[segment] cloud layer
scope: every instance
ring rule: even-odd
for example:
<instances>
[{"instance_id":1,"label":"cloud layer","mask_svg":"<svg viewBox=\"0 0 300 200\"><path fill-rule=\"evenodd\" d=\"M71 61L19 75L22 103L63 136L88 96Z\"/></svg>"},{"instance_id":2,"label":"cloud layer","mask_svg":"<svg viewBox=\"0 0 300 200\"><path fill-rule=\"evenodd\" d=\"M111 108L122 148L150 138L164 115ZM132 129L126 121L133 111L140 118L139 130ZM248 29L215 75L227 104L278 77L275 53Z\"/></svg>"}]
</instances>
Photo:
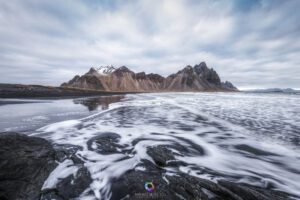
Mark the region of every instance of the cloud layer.
<instances>
[{"instance_id":1,"label":"cloud layer","mask_svg":"<svg viewBox=\"0 0 300 200\"><path fill-rule=\"evenodd\" d=\"M149 0L137 1L133 0L71 1L53 0L49 1L27 0L0 1L0 82L57 85L71 78L76 74L81 74L87 71L90 66L111 65L119 66L125 65L136 71L154 72L166 75L177 71L188 64L192 65L205 61L218 72L223 80L231 80L237 87L244 88L290 87L300 88L300 23L299 0L284 1L280 0L208 0L204 1L192 0Z\"/></svg>"}]
</instances>

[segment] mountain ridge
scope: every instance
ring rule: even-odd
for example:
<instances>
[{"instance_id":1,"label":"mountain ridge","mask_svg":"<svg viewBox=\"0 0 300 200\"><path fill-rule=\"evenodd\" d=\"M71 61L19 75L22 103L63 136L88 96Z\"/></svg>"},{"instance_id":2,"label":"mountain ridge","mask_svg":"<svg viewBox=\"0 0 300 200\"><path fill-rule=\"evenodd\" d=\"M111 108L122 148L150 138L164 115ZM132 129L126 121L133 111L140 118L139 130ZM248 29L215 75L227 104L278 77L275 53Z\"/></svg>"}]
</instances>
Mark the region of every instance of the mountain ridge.
<instances>
[{"instance_id":1,"label":"mountain ridge","mask_svg":"<svg viewBox=\"0 0 300 200\"><path fill-rule=\"evenodd\" d=\"M244 90L244 92L248 92L261 93L298 93L299 95L300 91L300 90L289 88L267 88L265 89L256 89Z\"/></svg>"},{"instance_id":2,"label":"mountain ridge","mask_svg":"<svg viewBox=\"0 0 300 200\"><path fill-rule=\"evenodd\" d=\"M205 62L201 62L193 67L188 65L181 70L166 77L164 77L158 74L141 72L136 73L132 71L126 66L122 66L118 68L114 68L113 66L109 66L109 73L104 74L100 73L93 66L88 72L81 76L77 75L69 81L62 84L63 87L71 87L87 89L91 89L109 91L136 92L169 92L202 91L238 91L238 89L229 81L222 82L217 72L212 68L208 68ZM102 71L103 67L101 67Z\"/></svg>"}]
</instances>

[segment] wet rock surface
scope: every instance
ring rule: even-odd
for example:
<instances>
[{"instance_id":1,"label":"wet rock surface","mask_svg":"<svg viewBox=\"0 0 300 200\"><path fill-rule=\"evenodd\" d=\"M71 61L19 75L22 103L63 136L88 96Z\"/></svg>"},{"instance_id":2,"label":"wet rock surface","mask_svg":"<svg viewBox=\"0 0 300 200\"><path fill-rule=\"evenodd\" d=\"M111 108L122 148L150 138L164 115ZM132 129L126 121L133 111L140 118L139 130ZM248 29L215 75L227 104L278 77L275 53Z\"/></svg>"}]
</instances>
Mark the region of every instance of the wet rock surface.
<instances>
[{"instance_id":1,"label":"wet rock surface","mask_svg":"<svg viewBox=\"0 0 300 200\"><path fill-rule=\"evenodd\" d=\"M141 170L130 170L118 179L114 180L112 186L112 200L123 199L168 199L173 200L180 199L195 200L193 199L209 200L207 199L219 200L223 199L228 200L266 200L270 199L275 200L281 200L288 199L287 193L256 187L250 185L225 181L220 181L216 182L196 177L183 173L169 173L164 168L170 166L174 167L183 166L185 163L177 163L175 156L179 155L175 150L185 150L181 145L159 145L147 148L147 154L153 159L154 163L147 160L142 160L142 163L139 164L136 169L143 169ZM152 182L155 188L154 192L148 192L145 187L145 182Z\"/></svg>"},{"instance_id":2,"label":"wet rock surface","mask_svg":"<svg viewBox=\"0 0 300 200\"><path fill-rule=\"evenodd\" d=\"M66 144L62 145L54 145L54 148L56 152L55 157L58 162L62 162L67 159L73 160L72 161L76 164L81 164L85 163L76 155L76 153L78 150L82 150L82 147L74 145L71 145Z\"/></svg>"},{"instance_id":3,"label":"wet rock surface","mask_svg":"<svg viewBox=\"0 0 300 200\"><path fill-rule=\"evenodd\" d=\"M121 145L117 144L117 143L120 138L120 137L118 134L114 133L106 132L108 133L102 133L98 136L96 136L92 138L87 142L88 148L90 150L96 151L97 152L103 154L117 153L118 152L118 148L122 147Z\"/></svg>"},{"instance_id":4,"label":"wet rock surface","mask_svg":"<svg viewBox=\"0 0 300 200\"><path fill-rule=\"evenodd\" d=\"M153 160L156 165L160 167L186 165L184 162L180 161L175 158L177 156L190 155L194 155L203 156L205 153L204 149L203 149L199 146L197 146L194 144L187 143L194 146L192 147L194 147L193 151L180 144L177 143L173 145L161 145L149 147L147 149L147 153Z\"/></svg>"},{"instance_id":5,"label":"wet rock surface","mask_svg":"<svg viewBox=\"0 0 300 200\"><path fill-rule=\"evenodd\" d=\"M89 170L84 166L84 162L81 159L76 153L77 151L82 150L82 147L74 145L69 145L63 144L65 145L54 145L56 152L56 160L61 163L67 159L71 160L78 169L75 173L70 175L65 178L61 179L54 188L46 189L42 190L41 200L65 200L77 198L87 189L92 182L92 180Z\"/></svg>"},{"instance_id":6,"label":"wet rock surface","mask_svg":"<svg viewBox=\"0 0 300 200\"><path fill-rule=\"evenodd\" d=\"M82 148L72 145L54 145L54 148L51 143L44 139L35 137L31 137L17 133L0 133L0 200L35 200L39 199L46 200L50 199L61 200L59 199L65 200L79 197L82 192L91 185L92 179L88 170L84 165L82 160L75 153ZM77 172L59 181L55 188L47 189L42 191L43 184L49 176L52 171L57 167L58 163L62 162L67 159L71 159L78 168Z\"/></svg>"},{"instance_id":7,"label":"wet rock surface","mask_svg":"<svg viewBox=\"0 0 300 200\"><path fill-rule=\"evenodd\" d=\"M56 185L56 188L52 189L44 190L42 196L41 195L41 200L46 200L57 199L66 200L79 197L84 190L91 184L92 180L90 176L90 174L86 167L82 166L77 172L75 175L71 175L64 179Z\"/></svg>"},{"instance_id":8,"label":"wet rock surface","mask_svg":"<svg viewBox=\"0 0 300 200\"><path fill-rule=\"evenodd\" d=\"M82 194L86 192L92 192L89 188L93 180L89 171L81 157L77 152L82 150L82 147L74 145L62 145L54 144L54 147L47 141L41 138L31 137L15 133L0 134L0 199L6 200L23 199L58 200L79 199ZM146 152L153 160L142 159L139 164L119 177L111 180L111 195L109 199L115 200L124 199L153 199L174 200L181 199L192 200L196 199L207 200L219 200L223 199L228 200L280 200L289 199L286 193L240 183L235 183L223 180L213 181L196 177L189 174L176 171L169 171L170 168L175 169L186 164L175 158L183 153L206 155L201 149L197 149L196 152L191 152L182 145L178 144L169 145L160 145L148 147ZM114 133L106 132L90 139L87 144L89 148L102 154L108 153L110 154L118 152L120 135ZM78 170L66 177L59 180L55 187L42 190L42 187L49 175L57 166L56 162L61 163L67 159L72 161L72 165L76 166ZM146 190L145 182L152 182L154 186L153 191L150 192Z\"/></svg>"},{"instance_id":9,"label":"wet rock surface","mask_svg":"<svg viewBox=\"0 0 300 200\"><path fill-rule=\"evenodd\" d=\"M159 170L153 171L156 168L152 168L152 171L135 171L133 170L128 172L119 179L114 181L112 185L112 200L123 199L148 199L177 200L183 199L192 200L196 199L207 200L222 200L220 199L229 200L281 200L288 199L285 193L264 189L242 184L238 184L224 181L217 183L207 180L191 176L187 174L178 174L170 176L165 174L163 170ZM148 192L145 188L145 182L151 182L154 184L155 188L154 192Z\"/></svg>"},{"instance_id":10,"label":"wet rock surface","mask_svg":"<svg viewBox=\"0 0 300 200\"><path fill-rule=\"evenodd\" d=\"M147 149L147 153L154 161L157 165L162 167L167 165L168 163L169 162L173 160L174 162L175 158L172 151L171 150L166 147L168 146L164 146L160 145L162 146L150 147Z\"/></svg>"},{"instance_id":11,"label":"wet rock surface","mask_svg":"<svg viewBox=\"0 0 300 200\"><path fill-rule=\"evenodd\" d=\"M16 133L1 133L0 136L0 200L11 200L18 199L27 200L39 199L40 191L44 182L53 169L54 170L57 165L55 161L55 151L49 142L44 139L34 137L30 137Z\"/></svg>"}]
</instances>

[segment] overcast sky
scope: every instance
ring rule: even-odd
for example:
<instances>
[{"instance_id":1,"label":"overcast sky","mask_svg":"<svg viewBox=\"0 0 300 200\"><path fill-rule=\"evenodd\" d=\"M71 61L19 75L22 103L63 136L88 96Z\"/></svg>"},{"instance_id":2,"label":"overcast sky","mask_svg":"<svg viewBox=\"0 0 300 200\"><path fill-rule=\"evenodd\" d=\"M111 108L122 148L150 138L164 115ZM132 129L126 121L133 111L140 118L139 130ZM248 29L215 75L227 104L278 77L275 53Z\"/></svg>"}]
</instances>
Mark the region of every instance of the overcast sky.
<instances>
[{"instance_id":1,"label":"overcast sky","mask_svg":"<svg viewBox=\"0 0 300 200\"><path fill-rule=\"evenodd\" d=\"M97 0L68 1L56 0L41 1L37 0L0 0L0 82L11 83L58 85L70 79L77 74L84 74L91 66L111 65L118 66L125 65L136 72L142 71L158 73L165 76L175 72L188 65L194 65L203 61L218 72L222 80L228 80L241 89L250 88L287 87L300 88L300 0L209 0L205 1L195 0Z\"/></svg>"}]
</instances>

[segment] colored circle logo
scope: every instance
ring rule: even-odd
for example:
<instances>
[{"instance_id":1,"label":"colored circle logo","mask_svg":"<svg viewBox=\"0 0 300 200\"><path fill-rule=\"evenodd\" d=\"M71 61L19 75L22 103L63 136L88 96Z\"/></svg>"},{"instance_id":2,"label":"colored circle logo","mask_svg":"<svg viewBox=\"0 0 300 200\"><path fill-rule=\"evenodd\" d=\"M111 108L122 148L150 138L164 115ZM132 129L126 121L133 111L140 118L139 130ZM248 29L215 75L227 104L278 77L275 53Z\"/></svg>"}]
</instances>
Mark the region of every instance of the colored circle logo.
<instances>
[{"instance_id":1,"label":"colored circle logo","mask_svg":"<svg viewBox=\"0 0 300 200\"><path fill-rule=\"evenodd\" d=\"M145 189L149 192L154 192L155 188L154 184L151 182L145 182Z\"/></svg>"}]
</instances>

